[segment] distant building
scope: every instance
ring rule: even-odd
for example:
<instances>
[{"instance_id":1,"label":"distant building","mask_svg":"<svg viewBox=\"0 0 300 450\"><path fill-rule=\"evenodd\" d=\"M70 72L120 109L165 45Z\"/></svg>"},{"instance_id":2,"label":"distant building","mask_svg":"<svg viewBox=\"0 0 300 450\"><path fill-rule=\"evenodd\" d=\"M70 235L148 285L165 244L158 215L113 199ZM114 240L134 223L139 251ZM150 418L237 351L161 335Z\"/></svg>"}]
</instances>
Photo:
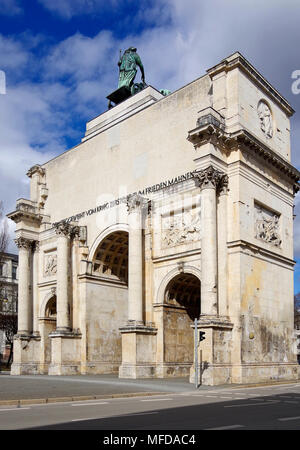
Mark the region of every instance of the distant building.
<instances>
[{"instance_id":1,"label":"distant building","mask_svg":"<svg viewBox=\"0 0 300 450\"><path fill-rule=\"evenodd\" d=\"M14 254L8 253L4 253L0 255L0 315L9 314L17 314L18 285L18 256ZM9 350L6 345L7 344L5 335L4 331L0 329L0 352L4 360L8 357Z\"/></svg>"}]
</instances>

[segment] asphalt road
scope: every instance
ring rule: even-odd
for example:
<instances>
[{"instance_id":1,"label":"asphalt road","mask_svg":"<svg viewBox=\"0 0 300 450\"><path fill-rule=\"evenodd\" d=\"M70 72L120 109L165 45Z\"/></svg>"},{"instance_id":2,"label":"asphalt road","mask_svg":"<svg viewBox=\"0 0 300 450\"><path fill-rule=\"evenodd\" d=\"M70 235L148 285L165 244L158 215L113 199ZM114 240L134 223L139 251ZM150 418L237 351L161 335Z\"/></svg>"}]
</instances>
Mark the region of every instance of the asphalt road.
<instances>
[{"instance_id":1,"label":"asphalt road","mask_svg":"<svg viewBox=\"0 0 300 450\"><path fill-rule=\"evenodd\" d=\"M192 430L300 430L300 384L249 388L237 388L228 387L220 389L202 390L178 393L159 394L149 397L137 397L75 402L69 402L39 405L30 405L19 407L0 407L0 430L6 430L11 429L56 430Z\"/></svg>"}]
</instances>

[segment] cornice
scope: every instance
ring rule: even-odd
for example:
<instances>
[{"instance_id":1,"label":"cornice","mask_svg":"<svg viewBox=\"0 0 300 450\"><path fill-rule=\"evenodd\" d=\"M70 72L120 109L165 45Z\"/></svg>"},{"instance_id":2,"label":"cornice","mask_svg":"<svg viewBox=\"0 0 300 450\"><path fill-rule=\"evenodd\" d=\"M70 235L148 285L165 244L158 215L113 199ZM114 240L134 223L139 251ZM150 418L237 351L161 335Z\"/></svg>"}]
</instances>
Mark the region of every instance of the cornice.
<instances>
[{"instance_id":1,"label":"cornice","mask_svg":"<svg viewBox=\"0 0 300 450\"><path fill-rule=\"evenodd\" d=\"M39 225L40 225L42 221L45 216L40 213L40 209L37 207L36 203L26 199L21 198L17 200L16 206L16 210L8 214L7 213L7 217L12 220L16 223L18 223L24 220L30 221Z\"/></svg>"},{"instance_id":2,"label":"cornice","mask_svg":"<svg viewBox=\"0 0 300 450\"><path fill-rule=\"evenodd\" d=\"M207 70L208 75L212 78L216 75L224 71L226 73L236 68L238 68L246 74L250 78L266 93L271 96L274 101L282 108L289 117L293 115L295 111L294 110L287 101L266 79L238 52L237 52L227 58L223 59L220 63L213 67Z\"/></svg>"},{"instance_id":3,"label":"cornice","mask_svg":"<svg viewBox=\"0 0 300 450\"><path fill-rule=\"evenodd\" d=\"M300 187L300 172L292 165L278 154L261 142L247 130L242 129L230 134L230 139L250 149L255 153L261 156L269 163L294 181L294 190L296 194Z\"/></svg>"},{"instance_id":4,"label":"cornice","mask_svg":"<svg viewBox=\"0 0 300 450\"><path fill-rule=\"evenodd\" d=\"M41 166L37 164L33 166L28 170L27 175L30 179L34 174L38 173L40 176L44 176L45 174L45 169Z\"/></svg>"},{"instance_id":5,"label":"cornice","mask_svg":"<svg viewBox=\"0 0 300 450\"><path fill-rule=\"evenodd\" d=\"M295 195L300 189L300 172L290 163L263 143L248 131L244 129L241 129L232 133L228 133L211 123L206 124L189 131L187 139L193 144L195 148L208 142L215 144L229 152L237 147L241 150L247 149L263 158L268 163L283 173L292 180Z\"/></svg>"},{"instance_id":6,"label":"cornice","mask_svg":"<svg viewBox=\"0 0 300 450\"><path fill-rule=\"evenodd\" d=\"M230 251L230 249L238 248L244 251L250 251L253 256L258 254L266 258L268 258L281 263L288 266L292 269L296 263L296 261L278 253L266 248L260 246L248 241L242 240L234 240L236 241L231 241L227 243L227 247Z\"/></svg>"}]
</instances>

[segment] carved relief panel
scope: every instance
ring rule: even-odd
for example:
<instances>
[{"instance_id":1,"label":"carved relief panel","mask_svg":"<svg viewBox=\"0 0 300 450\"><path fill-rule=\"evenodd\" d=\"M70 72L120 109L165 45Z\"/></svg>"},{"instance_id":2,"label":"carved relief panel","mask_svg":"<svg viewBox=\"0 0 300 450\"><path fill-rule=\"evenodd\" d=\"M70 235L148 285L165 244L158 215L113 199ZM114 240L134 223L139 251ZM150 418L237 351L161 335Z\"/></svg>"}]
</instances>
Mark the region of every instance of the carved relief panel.
<instances>
[{"instance_id":1,"label":"carved relief panel","mask_svg":"<svg viewBox=\"0 0 300 450\"><path fill-rule=\"evenodd\" d=\"M278 247L281 245L280 228L280 215L258 204L255 204L255 214L254 218L255 222L255 238L259 239Z\"/></svg>"},{"instance_id":2,"label":"carved relief panel","mask_svg":"<svg viewBox=\"0 0 300 450\"><path fill-rule=\"evenodd\" d=\"M175 211L170 213L166 215L162 215L162 230L161 247L166 248L188 243L196 241L200 239L200 217L199 208L182 211Z\"/></svg>"},{"instance_id":3,"label":"carved relief panel","mask_svg":"<svg viewBox=\"0 0 300 450\"><path fill-rule=\"evenodd\" d=\"M44 257L44 277L49 277L57 274L57 254L55 253L51 253L49 254L45 254Z\"/></svg>"}]
</instances>

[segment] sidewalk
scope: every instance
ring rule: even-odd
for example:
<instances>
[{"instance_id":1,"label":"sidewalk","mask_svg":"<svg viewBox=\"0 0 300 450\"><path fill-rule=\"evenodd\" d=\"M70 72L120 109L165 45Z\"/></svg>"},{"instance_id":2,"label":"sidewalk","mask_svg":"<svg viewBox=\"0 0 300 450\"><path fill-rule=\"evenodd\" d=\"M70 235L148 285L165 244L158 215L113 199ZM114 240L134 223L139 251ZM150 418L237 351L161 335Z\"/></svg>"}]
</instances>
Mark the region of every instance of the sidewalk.
<instances>
[{"instance_id":1,"label":"sidewalk","mask_svg":"<svg viewBox=\"0 0 300 450\"><path fill-rule=\"evenodd\" d=\"M124 397L138 395L156 395L154 394L189 392L196 390L195 386L189 383L188 378L148 379L141 379L137 380L129 379L119 379L117 375L103 375L51 376L43 375L11 376L6 372L0 372L0 405L10 405L34 403L48 403L56 401L70 401L117 397ZM216 390L226 388L249 387L295 383L295 381L285 381L251 385L201 386L197 390Z\"/></svg>"},{"instance_id":2,"label":"sidewalk","mask_svg":"<svg viewBox=\"0 0 300 450\"><path fill-rule=\"evenodd\" d=\"M15 404L17 400L39 399L44 401L57 399L57 401L70 400L80 397L101 398L116 396L131 396L135 394L141 395L162 393L190 391L196 389L193 385L189 383L187 378L165 379L145 379L141 380L119 379L117 375L55 376L39 375L15 376L11 376L6 372L0 372L0 404L8 404L7 401L15 401L10 404Z\"/></svg>"}]
</instances>

